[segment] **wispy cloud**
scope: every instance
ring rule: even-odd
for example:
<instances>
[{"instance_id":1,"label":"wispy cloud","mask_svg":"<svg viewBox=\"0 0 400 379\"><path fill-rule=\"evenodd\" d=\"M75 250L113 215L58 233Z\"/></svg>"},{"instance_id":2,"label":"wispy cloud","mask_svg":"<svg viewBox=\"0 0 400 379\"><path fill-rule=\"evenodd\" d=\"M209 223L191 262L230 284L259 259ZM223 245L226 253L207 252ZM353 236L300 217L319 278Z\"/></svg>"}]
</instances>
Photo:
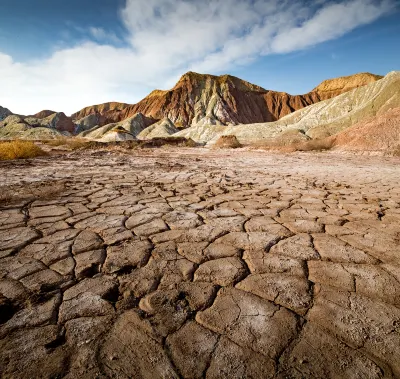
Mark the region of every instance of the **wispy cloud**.
<instances>
[{"instance_id":1,"label":"wispy cloud","mask_svg":"<svg viewBox=\"0 0 400 379\"><path fill-rule=\"evenodd\" d=\"M97 41L100 42L105 42L114 44L118 44L122 41L117 37L115 33L107 31L104 29L100 27L90 27L88 30L90 35Z\"/></svg>"},{"instance_id":2,"label":"wispy cloud","mask_svg":"<svg viewBox=\"0 0 400 379\"><path fill-rule=\"evenodd\" d=\"M127 0L125 7L120 12L121 21L126 28L125 47L121 47L120 41L116 35L102 28L78 26L92 39L74 47L57 51L48 59L20 63L13 61L11 57L0 53L0 74L3 90L0 94L0 104L16 112L34 113L44 107L72 112L92 103L113 100L137 102L152 86L164 88L171 85L181 73L189 69L202 72L224 72L236 65L247 64L261 56L272 54L282 54L300 50L337 38L357 27L371 22L385 14L395 7L395 0L338 0L334 2L321 0L313 2L296 0L207 0L203 1L185 0Z\"/></svg>"}]
</instances>

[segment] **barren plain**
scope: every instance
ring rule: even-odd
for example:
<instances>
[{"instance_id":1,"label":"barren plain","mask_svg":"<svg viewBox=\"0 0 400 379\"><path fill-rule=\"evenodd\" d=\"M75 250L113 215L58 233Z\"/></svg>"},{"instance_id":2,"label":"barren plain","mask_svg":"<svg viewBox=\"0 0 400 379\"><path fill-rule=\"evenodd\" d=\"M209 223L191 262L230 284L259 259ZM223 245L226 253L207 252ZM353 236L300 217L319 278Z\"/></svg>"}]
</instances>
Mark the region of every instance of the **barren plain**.
<instances>
[{"instance_id":1,"label":"barren plain","mask_svg":"<svg viewBox=\"0 0 400 379\"><path fill-rule=\"evenodd\" d=\"M258 151L171 148L125 152L101 150L69 153L15 162L0 162L0 172L3 201L0 211L0 377L5 378L361 378L400 378L400 158L307 153L277 154ZM36 200L29 197L29 188L35 191Z\"/></svg>"}]
</instances>

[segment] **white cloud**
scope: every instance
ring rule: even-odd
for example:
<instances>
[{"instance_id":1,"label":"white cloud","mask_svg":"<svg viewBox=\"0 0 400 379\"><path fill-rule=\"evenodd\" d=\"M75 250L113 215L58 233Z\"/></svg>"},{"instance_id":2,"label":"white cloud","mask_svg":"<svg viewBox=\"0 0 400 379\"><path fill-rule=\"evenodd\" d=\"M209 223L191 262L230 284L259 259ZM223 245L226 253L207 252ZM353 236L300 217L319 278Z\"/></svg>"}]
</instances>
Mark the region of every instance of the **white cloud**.
<instances>
[{"instance_id":1,"label":"white cloud","mask_svg":"<svg viewBox=\"0 0 400 379\"><path fill-rule=\"evenodd\" d=\"M167 88L184 72L188 70L211 73L227 71L235 65L247 64L262 55L286 53L310 47L316 44L339 37L358 26L371 22L395 7L395 0L339 0L335 2L320 0L313 2L313 6L299 0L127 0L126 5L120 12L121 19L127 31L126 40L127 47L114 47L120 42L114 34L101 28L90 27L86 29L95 42L83 42L73 48L58 50L50 58L20 63L0 52L0 75L3 89L0 93L0 105L7 107L13 111L28 114L47 108L72 113L84 106L112 100L134 102L139 100L155 87Z\"/></svg>"},{"instance_id":2,"label":"white cloud","mask_svg":"<svg viewBox=\"0 0 400 379\"><path fill-rule=\"evenodd\" d=\"M122 42L120 40L115 33L111 32L109 32L100 27L89 27L88 31L89 33L96 41L101 42L105 42L117 44Z\"/></svg>"}]
</instances>

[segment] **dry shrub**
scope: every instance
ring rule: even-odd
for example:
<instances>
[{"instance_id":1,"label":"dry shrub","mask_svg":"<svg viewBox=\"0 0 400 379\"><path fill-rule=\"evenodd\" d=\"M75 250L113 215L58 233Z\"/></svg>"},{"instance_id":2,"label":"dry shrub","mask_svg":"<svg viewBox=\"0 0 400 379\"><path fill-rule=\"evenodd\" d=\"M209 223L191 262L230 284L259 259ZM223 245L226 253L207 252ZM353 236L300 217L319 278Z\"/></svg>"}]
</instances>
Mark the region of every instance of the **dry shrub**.
<instances>
[{"instance_id":1,"label":"dry shrub","mask_svg":"<svg viewBox=\"0 0 400 379\"><path fill-rule=\"evenodd\" d=\"M155 138L148 140L140 141L138 147L141 148L145 148L164 147L168 146L181 147L194 147L198 146L198 144L190 138L180 137L158 137L160 138Z\"/></svg>"},{"instance_id":2,"label":"dry shrub","mask_svg":"<svg viewBox=\"0 0 400 379\"><path fill-rule=\"evenodd\" d=\"M85 139L81 138L75 138L77 137L73 138L68 139L68 140L66 145L73 150L81 149L83 148L87 148L90 146L92 141L89 141Z\"/></svg>"},{"instance_id":3,"label":"dry shrub","mask_svg":"<svg viewBox=\"0 0 400 379\"><path fill-rule=\"evenodd\" d=\"M393 154L392 155L396 157L400 157L400 145L397 145L393 151Z\"/></svg>"},{"instance_id":4,"label":"dry shrub","mask_svg":"<svg viewBox=\"0 0 400 379\"><path fill-rule=\"evenodd\" d=\"M45 141L45 144L56 147L59 146L63 146L69 149L74 150L80 149L83 148L88 147L88 145L91 141L82 138L76 137L61 137L54 139Z\"/></svg>"},{"instance_id":5,"label":"dry shrub","mask_svg":"<svg viewBox=\"0 0 400 379\"><path fill-rule=\"evenodd\" d=\"M217 149L222 148L239 148L242 146L235 135L227 135L225 136L220 136L213 146L213 148Z\"/></svg>"},{"instance_id":6,"label":"dry shrub","mask_svg":"<svg viewBox=\"0 0 400 379\"><path fill-rule=\"evenodd\" d=\"M32 141L15 140L15 141L0 142L0 160L24 159L47 155L48 154L44 151Z\"/></svg>"},{"instance_id":7,"label":"dry shrub","mask_svg":"<svg viewBox=\"0 0 400 379\"><path fill-rule=\"evenodd\" d=\"M275 151L282 152L292 152L296 151L294 147L293 148L294 144L285 144L280 141L280 140L272 138L268 139L267 139L260 141L251 143L249 146L249 149L252 150L256 149L257 150Z\"/></svg>"},{"instance_id":8,"label":"dry shrub","mask_svg":"<svg viewBox=\"0 0 400 379\"><path fill-rule=\"evenodd\" d=\"M66 145L67 141L67 138L65 137L58 137L60 138L50 139L52 140L41 141L45 144L49 146L61 146Z\"/></svg>"},{"instance_id":9,"label":"dry shrub","mask_svg":"<svg viewBox=\"0 0 400 379\"><path fill-rule=\"evenodd\" d=\"M281 139L277 138L266 139L261 142L252 144L251 147L253 149L258 149L270 151L274 151L282 153L290 153L298 151L320 151L329 150L334 147L335 143L335 138L331 137L321 139L313 139L306 141L294 143L284 143Z\"/></svg>"},{"instance_id":10,"label":"dry shrub","mask_svg":"<svg viewBox=\"0 0 400 379\"><path fill-rule=\"evenodd\" d=\"M317 151L330 150L334 145L334 140L335 139L327 137L329 138L319 139L315 139L293 145L294 150L297 151Z\"/></svg>"}]
</instances>

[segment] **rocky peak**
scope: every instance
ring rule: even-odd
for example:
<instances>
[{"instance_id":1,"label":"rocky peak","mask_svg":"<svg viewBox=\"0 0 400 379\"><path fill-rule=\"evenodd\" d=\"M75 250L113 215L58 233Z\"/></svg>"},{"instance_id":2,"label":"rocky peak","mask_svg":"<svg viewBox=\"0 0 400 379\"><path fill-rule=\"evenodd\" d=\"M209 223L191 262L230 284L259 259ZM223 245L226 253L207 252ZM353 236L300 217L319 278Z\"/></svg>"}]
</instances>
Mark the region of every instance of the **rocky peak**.
<instances>
[{"instance_id":1,"label":"rocky peak","mask_svg":"<svg viewBox=\"0 0 400 379\"><path fill-rule=\"evenodd\" d=\"M384 77L382 76L376 75L369 73L359 73L353 75L330 79L324 81L312 90L318 93L337 92L345 92L355 88L363 86L374 82Z\"/></svg>"},{"instance_id":2,"label":"rocky peak","mask_svg":"<svg viewBox=\"0 0 400 379\"><path fill-rule=\"evenodd\" d=\"M92 127L96 125L102 126L106 125L110 123L116 123L130 116L125 116L124 110L130 106L129 104L116 102L106 102L108 103L99 104L86 107L75 113L70 116L79 127L83 127L82 131Z\"/></svg>"},{"instance_id":3,"label":"rocky peak","mask_svg":"<svg viewBox=\"0 0 400 379\"><path fill-rule=\"evenodd\" d=\"M188 84L195 85L204 85L209 87L224 88L236 88L240 90L245 91L266 92L266 90L259 86L250 83L234 76L227 74L219 76L212 75L208 74L201 74L190 71L181 76L174 89L179 88L183 86Z\"/></svg>"},{"instance_id":4,"label":"rocky peak","mask_svg":"<svg viewBox=\"0 0 400 379\"><path fill-rule=\"evenodd\" d=\"M0 121L1 121L7 117L13 114L12 113L9 109L8 109L1 106L0 107Z\"/></svg>"},{"instance_id":5,"label":"rocky peak","mask_svg":"<svg viewBox=\"0 0 400 379\"><path fill-rule=\"evenodd\" d=\"M75 120L78 120L89 115L98 113L99 114L104 114L108 112L116 112L121 111L127 107L129 106L129 104L117 102L106 102L108 103L104 103L90 106L86 107L75 113L70 116Z\"/></svg>"},{"instance_id":6,"label":"rocky peak","mask_svg":"<svg viewBox=\"0 0 400 379\"><path fill-rule=\"evenodd\" d=\"M42 119L50 116L57 113L57 112L50 110L43 110L39 112L31 116L31 117L39 119Z\"/></svg>"}]
</instances>

